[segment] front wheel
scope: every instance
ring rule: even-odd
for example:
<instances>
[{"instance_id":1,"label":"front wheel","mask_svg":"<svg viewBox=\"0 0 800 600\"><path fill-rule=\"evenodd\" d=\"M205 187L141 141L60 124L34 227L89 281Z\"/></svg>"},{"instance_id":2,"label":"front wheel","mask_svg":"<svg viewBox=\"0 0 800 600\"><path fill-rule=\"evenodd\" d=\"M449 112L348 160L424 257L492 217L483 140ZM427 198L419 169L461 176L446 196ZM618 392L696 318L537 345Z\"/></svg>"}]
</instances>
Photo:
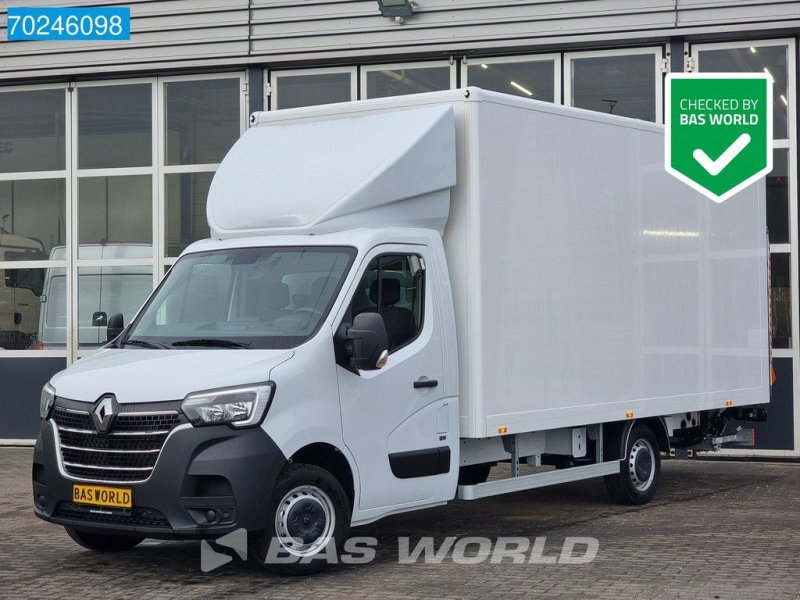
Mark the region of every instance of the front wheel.
<instances>
[{"instance_id":1,"label":"front wheel","mask_svg":"<svg viewBox=\"0 0 800 600\"><path fill-rule=\"evenodd\" d=\"M136 536L91 533L77 528L69 527L65 526L65 530L72 539L81 546L90 550L98 552L120 552L132 549L141 542L144 538Z\"/></svg>"},{"instance_id":2,"label":"front wheel","mask_svg":"<svg viewBox=\"0 0 800 600\"><path fill-rule=\"evenodd\" d=\"M646 504L654 497L659 482L661 465L659 447L655 436L649 427L643 424L636 424L630 431L626 446L626 453L621 462L621 470L619 474L606 476L605 481L608 491L613 500L620 503L634 505Z\"/></svg>"},{"instance_id":3,"label":"front wheel","mask_svg":"<svg viewBox=\"0 0 800 600\"><path fill-rule=\"evenodd\" d=\"M276 484L267 514L267 525L265 531L253 540L250 554L268 570L289 575L309 575L322 571L329 563L337 561L348 533L350 520L350 504L342 485L331 473L314 465L300 464L291 464L283 471Z\"/></svg>"}]
</instances>

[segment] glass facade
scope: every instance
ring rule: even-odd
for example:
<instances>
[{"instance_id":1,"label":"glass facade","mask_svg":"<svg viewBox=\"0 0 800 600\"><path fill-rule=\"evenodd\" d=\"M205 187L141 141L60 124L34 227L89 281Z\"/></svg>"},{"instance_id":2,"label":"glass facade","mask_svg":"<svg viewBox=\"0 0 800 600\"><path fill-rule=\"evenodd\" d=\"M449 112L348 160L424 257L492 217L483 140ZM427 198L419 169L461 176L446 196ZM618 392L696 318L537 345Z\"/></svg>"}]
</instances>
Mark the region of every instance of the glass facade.
<instances>
[{"instance_id":1,"label":"glass facade","mask_svg":"<svg viewBox=\"0 0 800 600\"><path fill-rule=\"evenodd\" d=\"M156 283L188 245L209 235L204 203L218 162L246 128L248 94L243 71L211 74L0 87L0 349L7 356L73 362L104 342L104 318L121 311L127 323ZM668 46L648 46L621 50L545 49L545 53L481 58L466 51L449 62L444 54L426 56L427 62L358 65L331 61L318 68L291 69L284 65L269 74L273 96L263 101L272 110L443 90L469 85L514 95L657 122L662 121L663 79L660 62ZM766 72L772 77L774 126L773 170L766 178L766 203L770 245L771 331L774 356L796 363L797 293L797 203L796 64L795 39L686 44L698 72ZM365 56L365 62L385 59Z\"/></svg>"},{"instance_id":2,"label":"glass facade","mask_svg":"<svg viewBox=\"0 0 800 600\"><path fill-rule=\"evenodd\" d=\"M574 54L568 60L570 91L569 104L576 107L650 121L657 121L660 98L657 87L660 77L660 73L657 80L655 53L617 53L610 55Z\"/></svg>"},{"instance_id":3,"label":"glass facade","mask_svg":"<svg viewBox=\"0 0 800 600\"><path fill-rule=\"evenodd\" d=\"M452 69L450 65L446 64L418 65L391 65L383 67L370 67L365 69L365 98L376 98L446 90L451 88Z\"/></svg>"},{"instance_id":4,"label":"glass facade","mask_svg":"<svg viewBox=\"0 0 800 600\"><path fill-rule=\"evenodd\" d=\"M0 260L40 260L48 258L53 247L64 245L66 237L66 182L62 177L51 179L31 179L0 181L0 255Z\"/></svg>"},{"instance_id":5,"label":"glass facade","mask_svg":"<svg viewBox=\"0 0 800 600\"><path fill-rule=\"evenodd\" d=\"M165 152L167 165L215 164L220 162L228 150L241 135L241 82L239 77L232 78L173 81L164 84L165 110Z\"/></svg>"},{"instance_id":6,"label":"glass facade","mask_svg":"<svg viewBox=\"0 0 800 600\"><path fill-rule=\"evenodd\" d=\"M770 302L772 326L772 346L777 349L792 349L792 321L791 298L792 294L791 257L796 251L796 240L792 240L790 223L791 205L797 205L797 197L791 181L790 154L795 133L789 126L789 47L784 43L753 42L698 46L695 52L699 72L723 72L768 73L773 83L773 169L766 177L767 222L771 247L771 295Z\"/></svg>"},{"instance_id":7,"label":"glass facade","mask_svg":"<svg viewBox=\"0 0 800 600\"><path fill-rule=\"evenodd\" d=\"M355 69L349 69L345 71L322 70L313 72L303 71L296 72L292 71L273 73L272 79L275 90L275 108L282 109L342 102L354 100L355 76Z\"/></svg>"},{"instance_id":8,"label":"glass facade","mask_svg":"<svg viewBox=\"0 0 800 600\"><path fill-rule=\"evenodd\" d=\"M95 244L110 244L133 243L149 245L152 255L152 177L148 175L119 175L106 177L83 177L78 180L78 224L79 258L88 258L88 246Z\"/></svg>"},{"instance_id":9,"label":"glass facade","mask_svg":"<svg viewBox=\"0 0 800 600\"><path fill-rule=\"evenodd\" d=\"M155 78L73 84L71 93L66 84L18 89L0 89L0 335L0 348L8 358L10 350L30 357L63 356L69 363L104 343L107 318L118 311L129 321L182 248L210 234L205 219L205 197L216 166L244 129L245 101L243 75L237 73L194 77Z\"/></svg>"},{"instance_id":10,"label":"glass facade","mask_svg":"<svg viewBox=\"0 0 800 600\"><path fill-rule=\"evenodd\" d=\"M1 91L0 102L0 173L61 170L65 169L66 151L66 101L64 88L18 91Z\"/></svg>"},{"instance_id":11,"label":"glass facade","mask_svg":"<svg viewBox=\"0 0 800 600\"><path fill-rule=\"evenodd\" d=\"M107 85L78 88L78 169L93 169L149 166L153 164L152 149L152 83L139 84Z\"/></svg>"},{"instance_id":12,"label":"glass facade","mask_svg":"<svg viewBox=\"0 0 800 600\"><path fill-rule=\"evenodd\" d=\"M479 87L488 90L551 102L556 102L559 84L560 72L560 61L555 58L533 58L528 60L514 60L490 59L471 61L467 66L465 75L466 85Z\"/></svg>"},{"instance_id":13,"label":"glass facade","mask_svg":"<svg viewBox=\"0 0 800 600\"><path fill-rule=\"evenodd\" d=\"M212 177L214 172L200 172L198 173L184 173L166 174L165 179L166 222L166 255L170 257L178 256L191 242L208 237L210 232L206 218L206 200Z\"/></svg>"},{"instance_id":14,"label":"glass facade","mask_svg":"<svg viewBox=\"0 0 800 600\"><path fill-rule=\"evenodd\" d=\"M787 50L785 45L773 45L767 46L753 41L753 45L734 48L706 49L699 50L698 65L702 72L750 72L755 73L764 72L770 75L774 82L773 93L773 138L778 139L788 138L788 79Z\"/></svg>"}]
</instances>

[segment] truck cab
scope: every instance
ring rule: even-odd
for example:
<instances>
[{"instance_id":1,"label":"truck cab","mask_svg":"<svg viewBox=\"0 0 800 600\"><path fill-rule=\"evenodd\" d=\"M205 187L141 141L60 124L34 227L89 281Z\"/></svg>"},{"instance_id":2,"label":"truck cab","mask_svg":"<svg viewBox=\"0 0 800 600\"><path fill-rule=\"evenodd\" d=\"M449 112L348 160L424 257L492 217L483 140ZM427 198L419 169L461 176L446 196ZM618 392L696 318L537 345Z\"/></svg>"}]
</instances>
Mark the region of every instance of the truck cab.
<instances>
[{"instance_id":1,"label":"truck cab","mask_svg":"<svg viewBox=\"0 0 800 600\"><path fill-rule=\"evenodd\" d=\"M3 276L0 282L0 315L4 316L0 321L0 349L15 350L22 350L34 347L37 334L35 326L39 317L39 300L42 293L43 285L41 270L34 268L2 269ZM0 260L9 261L17 261L40 260L45 258L44 246L41 240L8 234L0 225Z\"/></svg>"}]
</instances>

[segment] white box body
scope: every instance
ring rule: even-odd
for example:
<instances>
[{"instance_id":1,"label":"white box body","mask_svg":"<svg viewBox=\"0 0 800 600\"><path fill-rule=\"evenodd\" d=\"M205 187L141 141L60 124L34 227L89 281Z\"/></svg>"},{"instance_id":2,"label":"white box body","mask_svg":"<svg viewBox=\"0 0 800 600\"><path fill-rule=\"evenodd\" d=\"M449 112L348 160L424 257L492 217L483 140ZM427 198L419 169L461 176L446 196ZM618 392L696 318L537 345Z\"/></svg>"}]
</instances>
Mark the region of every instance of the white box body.
<instances>
[{"instance_id":1,"label":"white box body","mask_svg":"<svg viewBox=\"0 0 800 600\"><path fill-rule=\"evenodd\" d=\"M208 215L213 237L267 236L291 233L326 233L366 228L423 227L442 230L446 256L452 290L456 325L461 437L474 438L583 425L769 402L768 276L764 183L756 183L718 205L669 175L664 169L663 126L470 88L460 90L257 114L255 121L261 132L230 151L241 158L224 163L211 186ZM306 155L319 171L303 170ZM272 188L272 200L265 200L264 190Z\"/></svg>"}]
</instances>

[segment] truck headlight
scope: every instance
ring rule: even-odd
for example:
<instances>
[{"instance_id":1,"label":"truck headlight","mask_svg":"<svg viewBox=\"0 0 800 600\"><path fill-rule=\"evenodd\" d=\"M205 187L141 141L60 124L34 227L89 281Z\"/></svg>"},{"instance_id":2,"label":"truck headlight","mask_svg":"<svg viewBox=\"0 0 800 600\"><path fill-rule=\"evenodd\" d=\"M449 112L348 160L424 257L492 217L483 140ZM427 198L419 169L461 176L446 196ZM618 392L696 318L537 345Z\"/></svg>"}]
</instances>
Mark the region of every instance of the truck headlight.
<instances>
[{"instance_id":1,"label":"truck headlight","mask_svg":"<svg viewBox=\"0 0 800 600\"><path fill-rule=\"evenodd\" d=\"M183 412L194 426L200 426L226 424L236 427L248 427L260 424L268 408L274 393L275 385L272 381L248 386L240 386L196 392L187 395L181 406Z\"/></svg>"},{"instance_id":2,"label":"truck headlight","mask_svg":"<svg viewBox=\"0 0 800 600\"><path fill-rule=\"evenodd\" d=\"M43 420L47 418L54 403L56 395L55 389L48 383L44 385L44 386L41 392L40 401L40 416Z\"/></svg>"}]
</instances>

